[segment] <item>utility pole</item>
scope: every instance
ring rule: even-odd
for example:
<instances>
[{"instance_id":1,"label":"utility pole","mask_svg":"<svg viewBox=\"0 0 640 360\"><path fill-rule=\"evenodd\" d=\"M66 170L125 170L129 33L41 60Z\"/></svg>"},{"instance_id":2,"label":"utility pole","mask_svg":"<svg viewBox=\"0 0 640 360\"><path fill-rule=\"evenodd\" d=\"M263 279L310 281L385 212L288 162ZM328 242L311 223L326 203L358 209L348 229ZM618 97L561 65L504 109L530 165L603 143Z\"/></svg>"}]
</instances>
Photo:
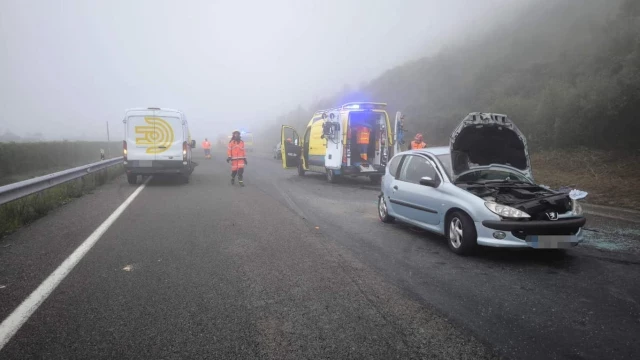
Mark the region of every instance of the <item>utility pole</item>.
<instances>
[{"instance_id":1,"label":"utility pole","mask_svg":"<svg viewBox=\"0 0 640 360\"><path fill-rule=\"evenodd\" d=\"M107 133L107 157L110 158L110 143L109 126L108 121L106 121Z\"/></svg>"}]
</instances>

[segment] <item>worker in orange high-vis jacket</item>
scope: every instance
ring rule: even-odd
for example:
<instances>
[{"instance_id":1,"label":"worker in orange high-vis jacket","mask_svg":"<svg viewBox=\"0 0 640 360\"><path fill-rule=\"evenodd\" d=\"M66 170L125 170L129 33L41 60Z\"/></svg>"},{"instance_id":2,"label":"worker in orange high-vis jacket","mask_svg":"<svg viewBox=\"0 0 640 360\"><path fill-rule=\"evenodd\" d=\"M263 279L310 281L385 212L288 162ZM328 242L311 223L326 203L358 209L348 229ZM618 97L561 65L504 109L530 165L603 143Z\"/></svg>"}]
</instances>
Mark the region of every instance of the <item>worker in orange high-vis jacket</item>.
<instances>
[{"instance_id":1,"label":"worker in orange high-vis jacket","mask_svg":"<svg viewBox=\"0 0 640 360\"><path fill-rule=\"evenodd\" d=\"M211 144L206 137L202 143L202 146L204 150L205 156L205 158L210 159L211 157Z\"/></svg>"},{"instance_id":2,"label":"worker in orange high-vis jacket","mask_svg":"<svg viewBox=\"0 0 640 360\"><path fill-rule=\"evenodd\" d=\"M356 141L357 145L360 150L360 156L362 161L367 162L368 160L368 149L370 140L371 128L365 125L360 125L355 128L356 132Z\"/></svg>"},{"instance_id":3,"label":"worker in orange high-vis jacket","mask_svg":"<svg viewBox=\"0 0 640 360\"><path fill-rule=\"evenodd\" d=\"M227 163L231 162L231 184L234 185L236 175L238 176L239 184L244 187L243 178L243 174L245 165L247 165L246 152L245 154L244 142L242 141L240 131L236 130L233 131L231 140L229 141L227 153Z\"/></svg>"},{"instance_id":4,"label":"worker in orange high-vis jacket","mask_svg":"<svg viewBox=\"0 0 640 360\"><path fill-rule=\"evenodd\" d=\"M413 141L409 144L409 150L420 149L426 148L428 146L427 145L423 140L423 136L421 133L417 133Z\"/></svg>"}]
</instances>

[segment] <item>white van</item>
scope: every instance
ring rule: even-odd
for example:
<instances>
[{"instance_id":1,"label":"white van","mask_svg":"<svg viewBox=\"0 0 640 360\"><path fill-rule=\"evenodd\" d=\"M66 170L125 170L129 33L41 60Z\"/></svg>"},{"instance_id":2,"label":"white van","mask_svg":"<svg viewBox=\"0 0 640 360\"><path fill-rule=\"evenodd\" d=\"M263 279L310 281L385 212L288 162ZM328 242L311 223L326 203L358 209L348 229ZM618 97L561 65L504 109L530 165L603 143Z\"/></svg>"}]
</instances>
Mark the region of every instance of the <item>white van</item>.
<instances>
[{"instance_id":1,"label":"white van","mask_svg":"<svg viewBox=\"0 0 640 360\"><path fill-rule=\"evenodd\" d=\"M172 174L181 176L186 183L196 164L192 162L191 149L195 147L195 140L191 139L187 121L185 116L181 111L161 108L138 108L127 110L123 121L125 128L125 137L123 143L123 153L125 170L129 184L136 184L138 175Z\"/></svg>"}]
</instances>

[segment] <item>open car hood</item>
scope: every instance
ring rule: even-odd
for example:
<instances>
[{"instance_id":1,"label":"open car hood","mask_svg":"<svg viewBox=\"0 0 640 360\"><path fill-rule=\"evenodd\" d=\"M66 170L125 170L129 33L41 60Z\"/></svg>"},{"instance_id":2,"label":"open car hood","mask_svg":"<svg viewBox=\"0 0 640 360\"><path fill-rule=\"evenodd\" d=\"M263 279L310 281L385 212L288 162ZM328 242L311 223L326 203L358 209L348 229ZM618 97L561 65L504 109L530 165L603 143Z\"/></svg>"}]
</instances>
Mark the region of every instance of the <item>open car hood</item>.
<instances>
[{"instance_id":1,"label":"open car hood","mask_svg":"<svg viewBox=\"0 0 640 360\"><path fill-rule=\"evenodd\" d=\"M454 179L466 172L478 167L485 167L491 165L503 165L516 169L533 181L526 140L524 136L510 119L506 115L489 113L470 113L456 128L450 136L450 147L453 175Z\"/></svg>"}]
</instances>

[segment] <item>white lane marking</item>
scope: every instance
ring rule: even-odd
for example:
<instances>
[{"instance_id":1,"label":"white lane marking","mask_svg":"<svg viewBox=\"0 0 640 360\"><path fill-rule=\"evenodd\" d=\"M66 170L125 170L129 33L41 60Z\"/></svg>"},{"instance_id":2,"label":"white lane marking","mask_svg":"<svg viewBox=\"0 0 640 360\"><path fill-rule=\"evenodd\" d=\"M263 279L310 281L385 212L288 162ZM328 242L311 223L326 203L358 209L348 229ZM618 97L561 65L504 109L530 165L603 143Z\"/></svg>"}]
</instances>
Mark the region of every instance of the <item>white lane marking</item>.
<instances>
[{"instance_id":1,"label":"white lane marking","mask_svg":"<svg viewBox=\"0 0 640 360\"><path fill-rule=\"evenodd\" d=\"M37 287L0 325L0 351L4 347L13 336L47 298L72 270L78 263L118 218L144 188L151 178L150 176L146 181L135 190L100 226L52 273Z\"/></svg>"}]
</instances>

